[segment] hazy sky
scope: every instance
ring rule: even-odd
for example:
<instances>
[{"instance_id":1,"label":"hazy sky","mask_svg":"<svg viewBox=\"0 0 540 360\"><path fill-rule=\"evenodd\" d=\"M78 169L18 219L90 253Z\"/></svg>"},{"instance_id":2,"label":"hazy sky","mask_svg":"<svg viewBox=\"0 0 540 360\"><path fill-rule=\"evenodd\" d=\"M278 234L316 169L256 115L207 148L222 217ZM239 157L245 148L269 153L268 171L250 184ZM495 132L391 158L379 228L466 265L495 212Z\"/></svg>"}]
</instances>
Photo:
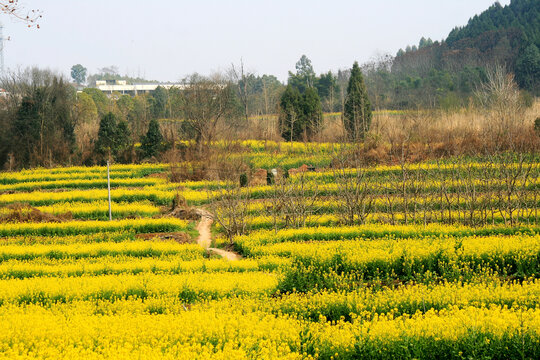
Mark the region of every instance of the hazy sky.
<instances>
[{"instance_id":1,"label":"hazy sky","mask_svg":"<svg viewBox=\"0 0 540 360\"><path fill-rule=\"evenodd\" d=\"M82 63L92 73L105 66L116 65L122 74L166 81L175 81L193 72L205 74L224 69L243 58L247 69L262 74L274 74L283 81L303 53L310 58L317 73L348 67L356 60L362 63L378 53L388 52L394 54L400 48L417 43L422 36L438 40L445 38L454 25L465 25L470 17L488 8L495 0L336 0L330 1L308 0L197 0L40 0L20 0L29 8L39 8L44 12L38 29L29 29L23 24L1 15L5 37L10 36L11 40L5 43L5 65L10 69L35 65L46 67L68 74L72 64ZM504 6L511 1L500 1Z\"/></svg>"}]
</instances>

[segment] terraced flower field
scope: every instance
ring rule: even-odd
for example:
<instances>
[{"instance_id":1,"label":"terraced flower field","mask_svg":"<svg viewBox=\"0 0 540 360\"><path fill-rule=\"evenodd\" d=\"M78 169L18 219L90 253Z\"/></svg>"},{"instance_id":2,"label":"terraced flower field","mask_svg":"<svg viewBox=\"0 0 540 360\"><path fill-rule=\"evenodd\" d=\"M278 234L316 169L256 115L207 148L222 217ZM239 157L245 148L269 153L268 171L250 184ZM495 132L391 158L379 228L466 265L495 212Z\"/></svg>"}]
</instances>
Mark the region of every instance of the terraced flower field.
<instances>
[{"instance_id":1,"label":"terraced flower field","mask_svg":"<svg viewBox=\"0 0 540 360\"><path fill-rule=\"evenodd\" d=\"M280 358L287 359L422 359L540 359L540 225L538 221L539 162L488 165L478 159L443 164L423 163L408 166L376 166L345 171L327 170L297 174L274 184L235 189L236 181L192 181L172 184L167 177L169 166L163 164L113 165L111 171L113 221L108 221L106 175L104 167L40 169L0 174L0 358L38 358L131 359L135 358L206 359ZM249 151L252 168L269 168L282 164L297 165L302 154L311 154L321 167L329 165L337 144L278 144L250 141L242 143ZM169 215L172 203L179 195L194 207L215 211L212 246L234 252L242 258L233 262L198 244L197 220L183 220ZM234 193L243 212L242 229L230 235L231 210L224 205ZM344 196L343 188L359 193L352 218L343 212L352 205ZM501 174L517 174L510 184ZM273 150L293 156L272 157Z\"/></svg>"}]
</instances>

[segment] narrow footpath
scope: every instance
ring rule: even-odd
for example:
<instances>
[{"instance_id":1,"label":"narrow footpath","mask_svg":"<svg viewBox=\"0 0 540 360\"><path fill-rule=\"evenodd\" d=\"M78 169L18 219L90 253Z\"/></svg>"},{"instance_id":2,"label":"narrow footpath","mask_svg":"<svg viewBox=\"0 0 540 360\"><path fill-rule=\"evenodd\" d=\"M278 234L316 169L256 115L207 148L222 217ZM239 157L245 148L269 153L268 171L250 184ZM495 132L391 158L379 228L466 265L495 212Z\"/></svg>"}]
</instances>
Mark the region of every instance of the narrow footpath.
<instances>
[{"instance_id":1,"label":"narrow footpath","mask_svg":"<svg viewBox=\"0 0 540 360\"><path fill-rule=\"evenodd\" d=\"M211 231L211 226L213 222L213 218L212 214L204 210L199 210L196 212L200 215L201 219L197 225L197 229L199 233L199 237L197 239L197 243L202 247L212 253L219 255L224 258L229 260L234 261L241 259L240 255L234 252L229 251L222 249L214 248L210 247L212 242Z\"/></svg>"}]
</instances>

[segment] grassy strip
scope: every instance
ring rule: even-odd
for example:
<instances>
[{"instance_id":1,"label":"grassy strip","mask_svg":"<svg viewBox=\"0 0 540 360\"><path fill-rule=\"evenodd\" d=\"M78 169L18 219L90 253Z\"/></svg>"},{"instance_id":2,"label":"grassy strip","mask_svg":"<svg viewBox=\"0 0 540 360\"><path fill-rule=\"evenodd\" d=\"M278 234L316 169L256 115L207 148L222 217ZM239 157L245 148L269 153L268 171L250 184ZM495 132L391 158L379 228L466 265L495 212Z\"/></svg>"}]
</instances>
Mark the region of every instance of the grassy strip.
<instances>
[{"instance_id":1,"label":"grassy strip","mask_svg":"<svg viewBox=\"0 0 540 360\"><path fill-rule=\"evenodd\" d=\"M357 226L327 227L317 227L294 229L286 229L277 231L265 230L256 231L249 234L235 237L234 242L240 249L249 251L249 247L253 246L285 242L316 241L347 240L360 238L365 239L390 238L400 239L426 237L455 238L477 236L491 236L504 235L535 234L540 233L540 226L522 226L508 227L502 226L470 227L458 225L429 224L425 226L411 225L366 224Z\"/></svg>"},{"instance_id":2,"label":"grassy strip","mask_svg":"<svg viewBox=\"0 0 540 360\"><path fill-rule=\"evenodd\" d=\"M97 243L60 245L8 245L0 246L0 263L9 260L61 259L69 259L100 258L106 256L149 257L157 257L171 255L177 256L184 260L188 260L200 258L204 255L204 250L196 244L179 244L173 241L159 241L138 240L118 243L105 243L101 242Z\"/></svg>"},{"instance_id":3,"label":"grassy strip","mask_svg":"<svg viewBox=\"0 0 540 360\"><path fill-rule=\"evenodd\" d=\"M232 262L225 259L202 259L204 252L200 246L193 244L178 255L173 255L154 257L137 257L104 255L99 257L99 262L96 258L64 259L49 259L41 257L34 260L10 260L0 263L0 279L16 278L20 279L38 277L70 277L145 273L164 274L175 274L199 272L205 273L234 272L273 271L291 262L287 259L276 257L268 257L260 259L246 259ZM185 260L188 258L197 258L194 260Z\"/></svg>"},{"instance_id":4,"label":"grassy strip","mask_svg":"<svg viewBox=\"0 0 540 360\"><path fill-rule=\"evenodd\" d=\"M84 202L103 201L107 199L107 189L91 189L89 190L74 190L58 192L43 192L37 191L26 193L0 194L0 204L21 203L26 203L35 206L49 205L61 202ZM150 201L159 205L170 205L176 193L175 191L168 190L160 190L150 187L141 189L125 189L121 188L111 191L111 199L116 202Z\"/></svg>"},{"instance_id":5,"label":"grassy strip","mask_svg":"<svg viewBox=\"0 0 540 360\"><path fill-rule=\"evenodd\" d=\"M262 294L269 294L275 290L277 283L277 279L275 275L259 272L249 272L239 273L221 272L219 273L183 273L178 275L156 274L149 273L74 277L60 278L37 278L0 280L0 304L49 304L59 302L70 302L80 300L105 300L114 301L119 299L138 298L142 299L160 297L175 297L186 302L194 302L236 296Z\"/></svg>"},{"instance_id":6,"label":"grassy strip","mask_svg":"<svg viewBox=\"0 0 540 360\"><path fill-rule=\"evenodd\" d=\"M71 202L57 203L52 205L36 207L40 211L56 215L70 213L74 218L79 219L104 220L109 220L108 201L95 201L90 203L76 202ZM153 205L148 201L143 201L127 203L129 202L112 203L112 212L114 217L116 218L135 217L149 217L160 214L161 210L157 207Z\"/></svg>"},{"instance_id":7,"label":"grassy strip","mask_svg":"<svg viewBox=\"0 0 540 360\"><path fill-rule=\"evenodd\" d=\"M27 182L21 182L14 184L0 185L0 191L8 191L12 190L21 191L31 191L41 189L67 189L71 188L82 189L100 189L107 188L107 179L106 178L94 179L72 179L47 181ZM137 187L152 186L157 184L164 183L164 179L154 178L111 178L110 182L112 188L123 187Z\"/></svg>"},{"instance_id":8,"label":"grassy strip","mask_svg":"<svg viewBox=\"0 0 540 360\"><path fill-rule=\"evenodd\" d=\"M71 221L60 223L14 223L0 224L0 237L5 237L23 235L46 235L50 236L88 234L102 232L128 230L138 233L171 232L180 231L192 231L187 221L180 220L175 218L163 218L159 219L131 219L108 221Z\"/></svg>"}]
</instances>

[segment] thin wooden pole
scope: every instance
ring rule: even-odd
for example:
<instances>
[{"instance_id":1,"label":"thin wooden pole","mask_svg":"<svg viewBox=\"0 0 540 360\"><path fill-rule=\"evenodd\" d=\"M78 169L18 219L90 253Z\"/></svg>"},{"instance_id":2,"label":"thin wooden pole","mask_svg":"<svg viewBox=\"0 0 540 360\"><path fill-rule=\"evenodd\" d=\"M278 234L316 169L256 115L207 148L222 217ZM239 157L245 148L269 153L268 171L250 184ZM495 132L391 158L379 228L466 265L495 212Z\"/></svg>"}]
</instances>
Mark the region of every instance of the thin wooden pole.
<instances>
[{"instance_id":1,"label":"thin wooden pole","mask_svg":"<svg viewBox=\"0 0 540 360\"><path fill-rule=\"evenodd\" d=\"M111 201L110 180L109 165L109 161L107 161L107 177L108 193L108 197L109 215L109 220L112 221Z\"/></svg>"}]
</instances>

